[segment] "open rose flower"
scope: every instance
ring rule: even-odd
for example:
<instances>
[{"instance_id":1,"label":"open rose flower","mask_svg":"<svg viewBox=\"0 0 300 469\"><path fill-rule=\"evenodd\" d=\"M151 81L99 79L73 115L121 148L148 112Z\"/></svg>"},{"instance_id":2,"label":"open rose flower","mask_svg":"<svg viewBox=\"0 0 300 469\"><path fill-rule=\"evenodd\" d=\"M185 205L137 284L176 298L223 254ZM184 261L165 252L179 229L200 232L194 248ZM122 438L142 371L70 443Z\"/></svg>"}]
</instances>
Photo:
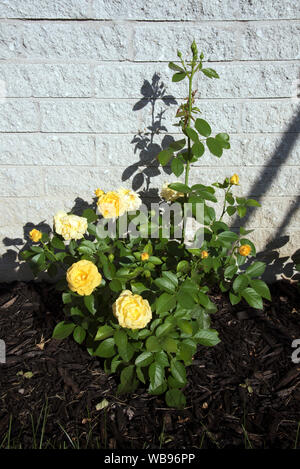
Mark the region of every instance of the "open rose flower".
<instances>
[{"instance_id":1,"label":"open rose flower","mask_svg":"<svg viewBox=\"0 0 300 469\"><path fill-rule=\"evenodd\" d=\"M87 230L88 224L86 218L75 215L69 215L63 211L59 211L54 217L54 229L56 233L61 235L66 241L72 239L77 240L83 238L83 237Z\"/></svg>"},{"instance_id":2,"label":"open rose flower","mask_svg":"<svg viewBox=\"0 0 300 469\"><path fill-rule=\"evenodd\" d=\"M102 277L97 268L95 264L90 261L86 260L81 260L71 265L67 271L66 277L68 284L70 290L79 294L87 296L91 294L97 286L99 286L102 280Z\"/></svg>"},{"instance_id":3,"label":"open rose flower","mask_svg":"<svg viewBox=\"0 0 300 469\"><path fill-rule=\"evenodd\" d=\"M139 196L136 192L129 189L120 188L118 191L123 201L125 208L126 211L134 211L138 210L142 203L142 202Z\"/></svg>"},{"instance_id":4,"label":"open rose flower","mask_svg":"<svg viewBox=\"0 0 300 469\"><path fill-rule=\"evenodd\" d=\"M126 211L126 207L122 197L118 192L113 191L109 191L98 198L97 204L99 211L103 217L108 219L115 218L123 215Z\"/></svg>"},{"instance_id":5,"label":"open rose flower","mask_svg":"<svg viewBox=\"0 0 300 469\"><path fill-rule=\"evenodd\" d=\"M130 290L124 290L113 305L113 315L117 318L119 323L121 327L132 329L140 329L145 327L149 323L152 318L152 313L151 308L147 300L143 299L143 297L134 293L134 296Z\"/></svg>"}]
</instances>

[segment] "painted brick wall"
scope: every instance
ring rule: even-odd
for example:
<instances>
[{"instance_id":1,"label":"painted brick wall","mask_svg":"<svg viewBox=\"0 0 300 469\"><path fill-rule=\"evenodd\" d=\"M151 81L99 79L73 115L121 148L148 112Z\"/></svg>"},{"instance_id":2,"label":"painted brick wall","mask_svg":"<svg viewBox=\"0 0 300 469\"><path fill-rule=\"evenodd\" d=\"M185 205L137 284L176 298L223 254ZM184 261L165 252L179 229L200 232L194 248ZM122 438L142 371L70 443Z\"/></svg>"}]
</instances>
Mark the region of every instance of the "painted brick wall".
<instances>
[{"instance_id":1,"label":"painted brick wall","mask_svg":"<svg viewBox=\"0 0 300 469\"><path fill-rule=\"evenodd\" d=\"M188 94L184 82L173 85L167 63L171 60L176 61L177 48L186 53L193 38L222 79L214 81L200 76L197 85L199 93L198 104L215 131L225 131L231 134L232 147L220 160L206 153L191 174L192 182L211 182L237 172L241 181L240 194L257 197L262 202L262 208L253 211L246 221L249 227L257 229L253 237L260 250L272 251L274 273L280 272L280 262L300 248L300 224L298 208L300 199L299 144L299 102L300 14L298 1L292 0L193 0L163 2L159 0L25 0L0 0L0 228L0 279L29 278L27 268L17 268L16 252L24 242L23 225L42 222L51 223L52 215L60 209L70 210L78 196L90 203L96 186L106 190L121 185L143 189L148 183L153 190L169 179L168 175L158 171L153 160L166 134L173 136L177 128L172 126L178 103ZM151 92L151 85L158 75L158 84L164 83L167 95L175 98L155 101L153 110L150 102L140 100ZM160 127L165 127L161 135L154 135L151 146L144 134L157 118L163 111Z\"/></svg>"}]
</instances>

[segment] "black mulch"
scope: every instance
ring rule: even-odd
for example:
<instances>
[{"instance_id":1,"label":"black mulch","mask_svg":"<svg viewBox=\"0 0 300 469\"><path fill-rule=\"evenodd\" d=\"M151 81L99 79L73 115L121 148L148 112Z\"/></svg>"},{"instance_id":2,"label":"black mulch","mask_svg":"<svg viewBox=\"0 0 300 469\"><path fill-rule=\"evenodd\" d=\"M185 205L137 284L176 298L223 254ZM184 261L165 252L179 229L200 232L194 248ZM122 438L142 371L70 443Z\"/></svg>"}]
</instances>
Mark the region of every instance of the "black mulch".
<instances>
[{"instance_id":1,"label":"black mulch","mask_svg":"<svg viewBox=\"0 0 300 469\"><path fill-rule=\"evenodd\" d=\"M49 284L18 283L0 285L0 339L5 340L7 349L7 364L0 364L0 445L7 432L11 416L11 439L28 448L33 447L32 422L36 425L47 402L48 414L43 441L58 447L72 447L68 437L82 448L93 447L125 449L154 448L286 448L300 447L299 423L300 419L300 365L292 362L292 341L300 337L300 315L299 296L295 285L282 281L271 285L272 303L265 302L264 311L256 311L244 304L232 307L224 294L213 297L219 308L213 319L213 326L219 330L222 342L214 348L200 347L192 365L188 370L189 383L186 388L187 408L181 411L166 408L163 397L149 396L143 388L133 395L116 397L116 381L114 376L105 374L100 360L93 358L71 339L61 341L49 340L54 326L62 317L60 295ZM108 406L98 411L96 405L102 403L105 398Z\"/></svg>"}]
</instances>

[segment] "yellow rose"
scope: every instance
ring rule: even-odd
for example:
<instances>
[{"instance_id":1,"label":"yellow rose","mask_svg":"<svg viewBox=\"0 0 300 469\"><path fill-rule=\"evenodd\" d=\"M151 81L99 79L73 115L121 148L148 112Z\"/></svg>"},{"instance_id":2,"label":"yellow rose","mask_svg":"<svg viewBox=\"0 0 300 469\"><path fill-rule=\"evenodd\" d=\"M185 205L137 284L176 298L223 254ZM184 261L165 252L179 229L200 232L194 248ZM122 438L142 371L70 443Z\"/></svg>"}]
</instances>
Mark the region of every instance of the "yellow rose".
<instances>
[{"instance_id":1,"label":"yellow rose","mask_svg":"<svg viewBox=\"0 0 300 469\"><path fill-rule=\"evenodd\" d=\"M132 329L141 329L145 327L149 322L152 318L152 313L151 308L147 300L143 299L142 296L135 294L134 296L130 290L124 290L113 305L113 315L117 318L119 323L121 327Z\"/></svg>"},{"instance_id":2,"label":"yellow rose","mask_svg":"<svg viewBox=\"0 0 300 469\"><path fill-rule=\"evenodd\" d=\"M251 250L251 246L247 244L240 246L239 251L240 255L244 256L248 256L250 254Z\"/></svg>"},{"instance_id":3,"label":"yellow rose","mask_svg":"<svg viewBox=\"0 0 300 469\"><path fill-rule=\"evenodd\" d=\"M91 294L96 287L99 286L102 280L102 277L97 268L95 264L90 261L86 260L81 260L71 265L67 271L66 277L68 284L70 290L79 294L87 296Z\"/></svg>"},{"instance_id":4,"label":"yellow rose","mask_svg":"<svg viewBox=\"0 0 300 469\"><path fill-rule=\"evenodd\" d=\"M201 253L201 258L204 259L208 257L209 255L207 251L203 250Z\"/></svg>"},{"instance_id":5,"label":"yellow rose","mask_svg":"<svg viewBox=\"0 0 300 469\"><path fill-rule=\"evenodd\" d=\"M105 192L100 189L98 187L94 192L97 198L98 197L99 197L103 195L104 193Z\"/></svg>"},{"instance_id":6,"label":"yellow rose","mask_svg":"<svg viewBox=\"0 0 300 469\"><path fill-rule=\"evenodd\" d=\"M239 185L239 176L237 174L233 174L230 179L230 184L235 185Z\"/></svg>"},{"instance_id":7,"label":"yellow rose","mask_svg":"<svg viewBox=\"0 0 300 469\"><path fill-rule=\"evenodd\" d=\"M42 237L42 233L38 230L36 229L32 229L34 230L31 230L29 234L30 238L33 242L39 242Z\"/></svg>"},{"instance_id":8,"label":"yellow rose","mask_svg":"<svg viewBox=\"0 0 300 469\"><path fill-rule=\"evenodd\" d=\"M140 198L138 194L135 192L129 189L119 188L118 193L121 197L126 211L134 211L138 210L142 203Z\"/></svg>"},{"instance_id":9,"label":"yellow rose","mask_svg":"<svg viewBox=\"0 0 300 469\"><path fill-rule=\"evenodd\" d=\"M99 210L101 214L104 218L115 218L120 216L125 213L125 205L122 198L120 194L114 191L110 191L104 194L98 198L97 205Z\"/></svg>"},{"instance_id":10,"label":"yellow rose","mask_svg":"<svg viewBox=\"0 0 300 469\"><path fill-rule=\"evenodd\" d=\"M88 224L86 218L75 215L69 215L63 211L59 211L54 217L54 230L59 234L66 240L75 239L75 240L83 238L83 237L87 230Z\"/></svg>"},{"instance_id":11,"label":"yellow rose","mask_svg":"<svg viewBox=\"0 0 300 469\"><path fill-rule=\"evenodd\" d=\"M170 188L169 189L169 184L166 182L165 182L162 188L160 193L161 197L167 201L172 202L176 200L180 197L183 197L184 195L183 193L176 191Z\"/></svg>"},{"instance_id":12,"label":"yellow rose","mask_svg":"<svg viewBox=\"0 0 300 469\"><path fill-rule=\"evenodd\" d=\"M141 260L143 261L147 261L149 258L149 254L147 252L143 252L141 255Z\"/></svg>"}]
</instances>

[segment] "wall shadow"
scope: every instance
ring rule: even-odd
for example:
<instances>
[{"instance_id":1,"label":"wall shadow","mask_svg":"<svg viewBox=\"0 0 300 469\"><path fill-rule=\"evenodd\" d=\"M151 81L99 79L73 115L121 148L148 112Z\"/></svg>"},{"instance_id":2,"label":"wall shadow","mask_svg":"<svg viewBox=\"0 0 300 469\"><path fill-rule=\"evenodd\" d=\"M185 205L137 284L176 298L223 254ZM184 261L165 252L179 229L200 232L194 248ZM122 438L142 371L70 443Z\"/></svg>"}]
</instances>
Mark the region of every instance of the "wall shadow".
<instances>
[{"instance_id":1,"label":"wall shadow","mask_svg":"<svg viewBox=\"0 0 300 469\"><path fill-rule=\"evenodd\" d=\"M267 268L264 275L265 279L271 282L275 281L278 276L282 274L287 277L292 278L294 274L294 266L293 255L280 257L278 250L290 242L290 235L283 234L294 214L300 209L300 196L298 196L295 202L286 213L279 227L277 227L272 235L272 239L265 247L262 251L257 254L257 258L267 263ZM259 178L254 183L250 189L246 197L249 198L252 196L259 201L266 195L272 183L278 174L281 168L286 162L299 137L300 127L300 107L297 114L290 123L279 144L271 156ZM238 221L238 225L244 225L249 222L254 214L259 208L254 207L249 209L245 217ZM274 166L273 160L280 160L279 166ZM270 176L270 168L272 168L271 178Z\"/></svg>"},{"instance_id":2,"label":"wall shadow","mask_svg":"<svg viewBox=\"0 0 300 469\"><path fill-rule=\"evenodd\" d=\"M164 115L168 107L172 105L178 105L174 96L168 94L165 86L157 72L153 74L151 82L145 79L141 89L141 98L133 107L133 111L137 112L149 105L151 116L151 124L146 128L145 132L140 132L136 134L131 142L134 146L134 154L138 154L139 160L125 169L122 175L122 182L131 179L132 190L138 191L144 186L143 190L139 192L144 202L150 199L154 201L158 200L158 189L150 188L151 178L159 175L163 172L169 175L171 172L168 166L162 168L157 160L157 156L161 150L165 149L175 139L166 133L169 132L163 122L165 119ZM164 109L158 105L163 104ZM161 141L161 134L165 134L164 135Z\"/></svg>"}]
</instances>

